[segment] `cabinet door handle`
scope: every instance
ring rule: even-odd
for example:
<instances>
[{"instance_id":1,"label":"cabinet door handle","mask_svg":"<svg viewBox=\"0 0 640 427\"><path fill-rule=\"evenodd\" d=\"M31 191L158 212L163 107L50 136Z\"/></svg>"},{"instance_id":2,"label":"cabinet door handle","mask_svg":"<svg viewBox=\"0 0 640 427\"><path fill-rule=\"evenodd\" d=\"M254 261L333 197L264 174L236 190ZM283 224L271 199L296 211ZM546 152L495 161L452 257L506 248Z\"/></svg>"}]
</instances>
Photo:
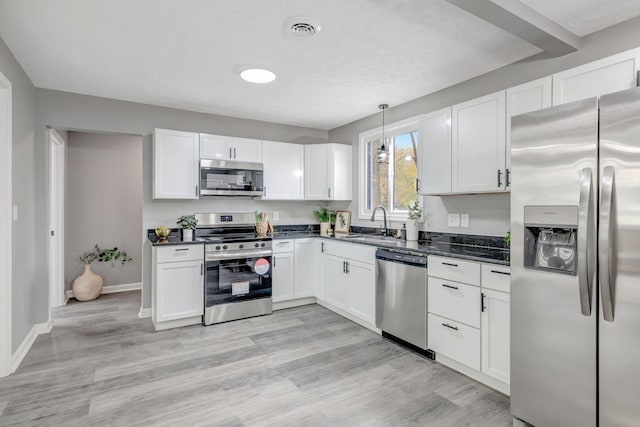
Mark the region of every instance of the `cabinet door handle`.
<instances>
[{"instance_id":1,"label":"cabinet door handle","mask_svg":"<svg viewBox=\"0 0 640 427\"><path fill-rule=\"evenodd\" d=\"M188 248L178 248L174 250L177 252L180 251L187 251L190 249Z\"/></svg>"},{"instance_id":2,"label":"cabinet door handle","mask_svg":"<svg viewBox=\"0 0 640 427\"><path fill-rule=\"evenodd\" d=\"M454 290L458 290L459 288L456 286L446 284L442 284L443 287L449 288Z\"/></svg>"},{"instance_id":3,"label":"cabinet door handle","mask_svg":"<svg viewBox=\"0 0 640 427\"><path fill-rule=\"evenodd\" d=\"M349 262L345 261L346 270L345 273L348 274L349 274L350 271L349 266Z\"/></svg>"},{"instance_id":4,"label":"cabinet door handle","mask_svg":"<svg viewBox=\"0 0 640 427\"><path fill-rule=\"evenodd\" d=\"M328 198L331 198L331 188L328 188Z\"/></svg>"},{"instance_id":5,"label":"cabinet door handle","mask_svg":"<svg viewBox=\"0 0 640 427\"><path fill-rule=\"evenodd\" d=\"M199 187L197 184L195 187L195 193L197 199L199 196Z\"/></svg>"},{"instance_id":6,"label":"cabinet door handle","mask_svg":"<svg viewBox=\"0 0 640 427\"><path fill-rule=\"evenodd\" d=\"M202 263L200 264L201 270L200 268L201 272L201 276L203 276L204 272L204 264Z\"/></svg>"},{"instance_id":7,"label":"cabinet door handle","mask_svg":"<svg viewBox=\"0 0 640 427\"><path fill-rule=\"evenodd\" d=\"M233 148L229 147L229 158L231 159L233 158L232 153L232 149Z\"/></svg>"},{"instance_id":8,"label":"cabinet door handle","mask_svg":"<svg viewBox=\"0 0 640 427\"><path fill-rule=\"evenodd\" d=\"M276 256L273 256L272 260L273 262L273 268L276 268Z\"/></svg>"},{"instance_id":9,"label":"cabinet door handle","mask_svg":"<svg viewBox=\"0 0 640 427\"><path fill-rule=\"evenodd\" d=\"M490 270L491 273L506 275L509 275L510 277L510 272L506 272L495 270Z\"/></svg>"},{"instance_id":10,"label":"cabinet door handle","mask_svg":"<svg viewBox=\"0 0 640 427\"><path fill-rule=\"evenodd\" d=\"M506 169L506 183L505 187L510 187L511 185L511 173L510 169Z\"/></svg>"},{"instance_id":11,"label":"cabinet door handle","mask_svg":"<svg viewBox=\"0 0 640 427\"><path fill-rule=\"evenodd\" d=\"M483 293L481 293L481 312L482 312L486 311L485 298L485 294Z\"/></svg>"},{"instance_id":12,"label":"cabinet door handle","mask_svg":"<svg viewBox=\"0 0 640 427\"><path fill-rule=\"evenodd\" d=\"M419 178L416 178L416 183L415 190L416 188L416 193L419 193Z\"/></svg>"},{"instance_id":13,"label":"cabinet door handle","mask_svg":"<svg viewBox=\"0 0 640 427\"><path fill-rule=\"evenodd\" d=\"M450 329L458 331L457 330L460 328L444 323L442 323L442 326L446 327Z\"/></svg>"},{"instance_id":14,"label":"cabinet door handle","mask_svg":"<svg viewBox=\"0 0 640 427\"><path fill-rule=\"evenodd\" d=\"M499 168L497 171L497 185L499 189L502 186L501 179L502 172Z\"/></svg>"},{"instance_id":15,"label":"cabinet door handle","mask_svg":"<svg viewBox=\"0 0 640 427\"><path fill-rule=\"evenodd\" d=\"M324 253L324 242L321 242L321 253Z\"/></svg>"},{"instance_id":16,"label":"cabinet door handle","mask_svg":"<svg viewBox=\"0 0 640 427\"><path fill-rule=\"evenodd\" d=\"M443 262L442 264L447 266L458 267L458 264Z\"/></svg>"},{"instance_id":17,"label":"cabinet door handle","mask_svg":"<svg viewBox=\"0 0 640 427\"><path fill-rule=\"evenodd\" d=\"M234 155L234 159L237 159L237 155L236 148L234 148L233 151Z\"/></svg>"}]
</instances>

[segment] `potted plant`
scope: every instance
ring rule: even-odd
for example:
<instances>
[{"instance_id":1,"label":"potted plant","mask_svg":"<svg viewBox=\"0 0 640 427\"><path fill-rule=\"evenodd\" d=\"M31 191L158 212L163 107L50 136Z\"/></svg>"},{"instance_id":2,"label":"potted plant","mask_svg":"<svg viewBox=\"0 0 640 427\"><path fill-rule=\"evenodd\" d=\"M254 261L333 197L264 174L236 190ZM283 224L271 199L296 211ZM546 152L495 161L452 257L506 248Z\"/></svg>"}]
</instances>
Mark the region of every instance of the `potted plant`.
<instances>
[{"instance_id":1,"label":"potted plant","mask_svg":"<svg viewBox=\"0 0 640 427\"><path fill-rule=\"evenodd\" d=\"M331 211L326 207L321 208L313 211L316 218L320 223L320 234L324 236L328 236L328 231L330 227L331 222L335 220L335 212Z\"/></svg>"},{"instance_id":2,"label":"potted plant","mask_svg":"<svg viewBox=\"0 0 640 427\"><path fill-rule=\"evenodd\" d=\"M408 219L406 225L406 237L407 241L417 241L419 236L418 223L422 218L422 209L417 198L414 202L408 205Z\"/></svg>"},{"instance_id":3,"label":"potted plant","mask_svg":"<svg viewBox=\"0 0 640 427\"><path fill-rule=\"evenodd\" d=\"M93 249L85 252L79 257L84 265L84 273L76 278L72 284L73 293L75 298L80 301L86 301L95 299L100 296L103 286L103 281L102 277L96 274L91 271L91 265L94 261L103 262L110 262L113 267L117 261L123 265L133 260L128 255L126 251L122 251L115 247L111 249L102 249L96 244Z\"/></svg>"},{"instance_id":4,"label":"potted plant","mask_svg":"<svg viewBox=\"0 0 640 427\"><path fill-rule=\"evenodd\" d=\"M194 215L185 215L180 217L179 217L176 223L182 228L182 241L193 241L193 232L196 228L197 220Z\"/></svg>"}]
</instances>

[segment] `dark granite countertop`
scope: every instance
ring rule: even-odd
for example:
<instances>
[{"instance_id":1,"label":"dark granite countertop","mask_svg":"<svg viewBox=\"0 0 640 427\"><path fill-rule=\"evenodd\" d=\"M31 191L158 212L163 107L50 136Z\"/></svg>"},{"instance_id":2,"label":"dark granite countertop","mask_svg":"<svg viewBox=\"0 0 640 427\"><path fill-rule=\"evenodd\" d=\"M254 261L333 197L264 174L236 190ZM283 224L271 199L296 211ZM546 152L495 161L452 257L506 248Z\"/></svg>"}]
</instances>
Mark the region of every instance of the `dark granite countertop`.
<instances>
[{"instance_id":1,"label":"dark granite countertop","mask_svg":"<svg viewBox=\"0 0 640 427\"><path fill-rule=\"evenodd\" d=\"M347 237L332 237L320 236L318 227L306 226L285 226L277 227L271 238L276 239L309 238L313 237L348 243L359 244L383 248L404 253L423 255L434 255L458 258L473 261L505 265L510 265L510 253L502 238L486 236L476 236L426 232L421 232L419 242L410 242L398 239L375 240L374 229L359 227ZM193 244L203 244L203 241L197 240L186 242L182 241L180 230L175 229L167 239L159 239L150 229L148 233L148 239L153 246L159 246ZM356 240L359 238L374 237L374 239L366 240Z\"/></svg>"},{"instance_id":2,"label":"dark granite countertop","mask_svg":"<svg viewBox=\"0 0 640 427\"><path fill-rule=\"evenodd\" d=\"M352 234L348 237L332 237L320 236L318 232L290 231L276 232L272 235L273 239L316 237L329 240L379 247L405 253L423 255L436 255L502 265L510 265L510 251L505 248L482 245L483 241L460 243L453 242L448 238L437 237L417 242L410 242L398 239L388 239L376 241L368 240L357 240L358 237L366 237L368 234Z\"/></svg>"}]
</instances>

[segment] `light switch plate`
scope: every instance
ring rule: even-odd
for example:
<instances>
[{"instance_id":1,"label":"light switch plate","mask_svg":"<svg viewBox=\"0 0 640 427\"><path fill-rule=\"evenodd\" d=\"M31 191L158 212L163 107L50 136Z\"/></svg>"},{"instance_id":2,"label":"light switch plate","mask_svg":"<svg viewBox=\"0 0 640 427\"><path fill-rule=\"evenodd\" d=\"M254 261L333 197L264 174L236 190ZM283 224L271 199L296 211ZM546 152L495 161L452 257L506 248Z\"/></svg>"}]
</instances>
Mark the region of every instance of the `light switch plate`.
<instances>
[{"instance_id":1,"label":"light switch plate","mask_svg":"<svg viewBox=\"0 0 640 427\"><path fill-rule=\"evenodd\" d=\"M456 213L454 214L448 214L448 226L451 227L460 227L460 214Z\"/></svg>"},{"instance_id":2,"label":"light switch plate","mask_svg":"<svg viewBox=\"0 0 640 427\"><path fill-rule=\"evenodd\" d=\"M464 228L468 228L469 226L469 214L461 214L460 217L460 226Z\"/></svg>"},{"instance_id":3,"label":"light switch plate","mask_svg":"<svg viewBox=\"0 0 640 427\"><path fill-rule=\"evenodd\" d=\"M273 221L278 221L279 219L279 211L274 211L273 214Z\"/></svg>"}]
</instances>

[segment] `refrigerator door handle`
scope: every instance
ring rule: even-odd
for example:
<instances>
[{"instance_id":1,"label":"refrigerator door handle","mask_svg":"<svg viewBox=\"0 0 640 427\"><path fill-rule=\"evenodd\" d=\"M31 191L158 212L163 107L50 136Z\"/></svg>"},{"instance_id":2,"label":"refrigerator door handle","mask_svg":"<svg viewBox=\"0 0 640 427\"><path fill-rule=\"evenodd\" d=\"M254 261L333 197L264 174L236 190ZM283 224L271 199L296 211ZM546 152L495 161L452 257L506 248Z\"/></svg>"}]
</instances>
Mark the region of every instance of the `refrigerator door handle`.
<instances>
[{"instance_id":1,"label":"refrigerator door handle","mask_svg":"<svg viewBox=\"0 0 640 427\"><path fill-rule=\"evenodd\" d=\"M578 233L578 279L581 313L585 316L591 316L592 309L591 305L594 274L593 269L595 265L595 224L592 214L592 200L593 194L592 175L592 169L588 168L584 168L581 173L581 184L579 204Z\"/></svg>"},{"instance_id":2,"label":"refrigerator door handle","mask_svg":"<svg viewBox=\"0 0 640 427\"><path fill-rule=\"evenodd\" d=\"M612 252L610 248L615 248L614 236L612 232L613 189L614 187L614 168L611 166L606 166L603 171L601 187L601 195L599 241L599 274L602 305L604 320L612 323L614 319L613 298L613 290L615 286L615 278L612 274Z\"/></svg>"}]
</instances>

